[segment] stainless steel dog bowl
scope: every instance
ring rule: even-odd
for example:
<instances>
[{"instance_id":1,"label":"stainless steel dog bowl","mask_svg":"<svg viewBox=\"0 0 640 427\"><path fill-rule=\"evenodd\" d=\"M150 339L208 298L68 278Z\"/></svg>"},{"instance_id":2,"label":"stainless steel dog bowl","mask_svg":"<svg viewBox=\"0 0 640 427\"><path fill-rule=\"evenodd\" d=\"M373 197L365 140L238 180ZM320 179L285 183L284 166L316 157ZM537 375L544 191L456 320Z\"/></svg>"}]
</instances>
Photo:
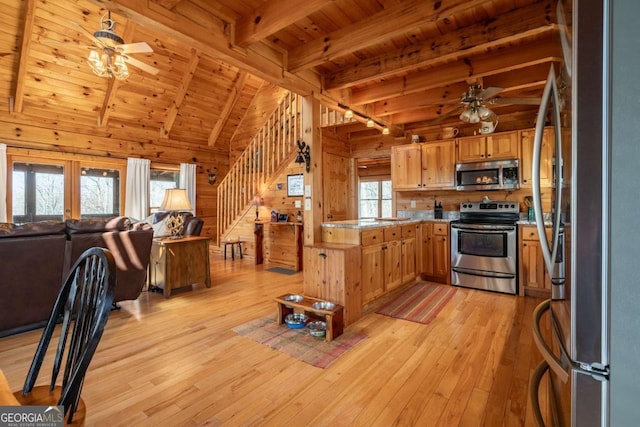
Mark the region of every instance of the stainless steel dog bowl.
<instances>
[{"instance_id":1,"label":"stainless steel dog bowl","mask_svg":"<svg viewBox=\"0 0 640 427\"><path fill-rule=\"evenodd\" d=\"M332 310L335 308L335 304L331 302L327 301L317 301L319 302L314 302L312 305L313 308L317 310Z\"/></svg>"}]
</instances>

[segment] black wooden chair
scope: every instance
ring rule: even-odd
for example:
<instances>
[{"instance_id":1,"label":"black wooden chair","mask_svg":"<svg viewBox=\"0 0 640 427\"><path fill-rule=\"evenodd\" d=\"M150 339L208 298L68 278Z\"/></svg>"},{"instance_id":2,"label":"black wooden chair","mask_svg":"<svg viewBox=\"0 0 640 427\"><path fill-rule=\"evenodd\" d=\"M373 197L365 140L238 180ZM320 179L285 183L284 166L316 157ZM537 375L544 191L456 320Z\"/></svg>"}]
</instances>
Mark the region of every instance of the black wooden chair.
<instances>
[{"instance_id":1,"label":"black wooden chair","mask_svg":"<svg viewBox=\"0 0 640 427\"><path fill-rule=\"evenodd\" d=\"M107 249L93 247L85 251L75 263L61 288L52 312L39 343L22 391L15 392L14 396L23 405L54 406L63 406L67 425L84 425L86 409L80 396L85 374L97 347L108 319L114 297L116 276L116 268L113 256ZM61 323L52 372L50 385L34 386L58 322ZM62 385L56 385L56 381L62 369Z\"/></svg>"}]
</instances>

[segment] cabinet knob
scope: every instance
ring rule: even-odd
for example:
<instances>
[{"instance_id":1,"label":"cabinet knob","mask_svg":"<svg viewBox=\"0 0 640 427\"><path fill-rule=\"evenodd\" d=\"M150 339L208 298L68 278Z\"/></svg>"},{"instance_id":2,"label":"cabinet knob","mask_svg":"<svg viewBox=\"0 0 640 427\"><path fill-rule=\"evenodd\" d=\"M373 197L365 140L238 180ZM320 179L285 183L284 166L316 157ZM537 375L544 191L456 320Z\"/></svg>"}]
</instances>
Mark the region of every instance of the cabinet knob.
<instances>
[{"instance_id":1,"label":"cabinet knob","mask_svg":"<svg viewBox=\"0 0 640 427\"><path fill-rule=\"evenodd\" d=\"M487 154L487 157L491 157L491 154Z\"/></svg>"},{"instance_id":2,"label":"cabinet knob","mask_svg":"<svg viewBox=\"0 0 640 427\"><path fill-rule=\"evenodd\" d=\"M526 247L528 245L525 243L523 243L523 247Z\"/></svg>"}]
</instances>

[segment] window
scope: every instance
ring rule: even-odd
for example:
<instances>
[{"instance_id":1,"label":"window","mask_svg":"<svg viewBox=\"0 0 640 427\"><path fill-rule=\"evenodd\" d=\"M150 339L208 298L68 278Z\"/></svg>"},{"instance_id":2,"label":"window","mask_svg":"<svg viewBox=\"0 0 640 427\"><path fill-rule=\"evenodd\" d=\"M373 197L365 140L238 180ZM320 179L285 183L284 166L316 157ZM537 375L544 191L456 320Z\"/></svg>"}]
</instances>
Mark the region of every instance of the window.
<instances>
[{"instance_id":1,"label":"window","mask_svg":"<svg viewBox=\"0 0 640 427\"><path fill-rule=\"evenodd\" d=\"M64 167L57 165L18 163L14 163L12 179L12 212L13 222L18 223L32 222L46 220L63 220L65 208L64 191L65 178Z\"/></svg>"},{"instance_id":2,"label":"window","mask_svg":"<svg viewBox=\"0 0 640 427\"><path fill-rule=\"evenodd\" d=\"M120 175L119 171L99 168L85 168L81 168L80 189L80 206L81 218L108 218L119 215L120 185L119 181Z\"/></svg>"},{"instance_id":3,"label":"window","mask_svg":"<svg viewBox=\"0 0 640 427\"><path fill-rule=\"evenodd\" d=\"M369 218L388 217L392 216L392 191L391 180L371 177L369 178L361 178L359 185L359 218Z\"/></svg>"},{"instance_id":4,"label":"window","mask_svg":"<svg viewBox=\"0 0 640 427\"><path fill-rule=\"evenodd\" d=\"M158 210L163 200L166 189L178 188L179 184L179 171L152 169L150 171L149 206L152 213Z\"/></svg>"}]
</instances>

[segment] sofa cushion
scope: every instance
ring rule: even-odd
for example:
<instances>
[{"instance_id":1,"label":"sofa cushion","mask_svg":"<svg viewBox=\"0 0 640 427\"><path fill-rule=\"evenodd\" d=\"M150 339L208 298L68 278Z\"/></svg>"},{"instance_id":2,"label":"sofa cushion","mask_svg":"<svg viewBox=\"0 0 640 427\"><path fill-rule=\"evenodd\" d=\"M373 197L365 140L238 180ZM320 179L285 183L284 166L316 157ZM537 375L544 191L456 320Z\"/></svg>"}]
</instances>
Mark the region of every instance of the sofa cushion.
<instances>
[{"instance_id":1,"label":"sofa cushion","mask_svg":"<svg viewBox=\"0 0 640 427\"><path fill-rule=\"evenodd\" d=\"M119 216L108 219L70 219L65 221L67 232L68 235L79 233L91 233L103 231L124 231L131 228L131 222L129 218L124 216Z\"/></svg>"},{"instance_id":2,"label":"sofa cushion","mask_svg":"<svg viewBox=\"0 0 640 427\"><path fill-rule=\"evenodd\" d=\"M38 222L22 224L0 223L0 238L28 236L38 236L43 235L62 234L65 230L65 223L60 221L41 221Z\"/></svg>"}]
</instances>

